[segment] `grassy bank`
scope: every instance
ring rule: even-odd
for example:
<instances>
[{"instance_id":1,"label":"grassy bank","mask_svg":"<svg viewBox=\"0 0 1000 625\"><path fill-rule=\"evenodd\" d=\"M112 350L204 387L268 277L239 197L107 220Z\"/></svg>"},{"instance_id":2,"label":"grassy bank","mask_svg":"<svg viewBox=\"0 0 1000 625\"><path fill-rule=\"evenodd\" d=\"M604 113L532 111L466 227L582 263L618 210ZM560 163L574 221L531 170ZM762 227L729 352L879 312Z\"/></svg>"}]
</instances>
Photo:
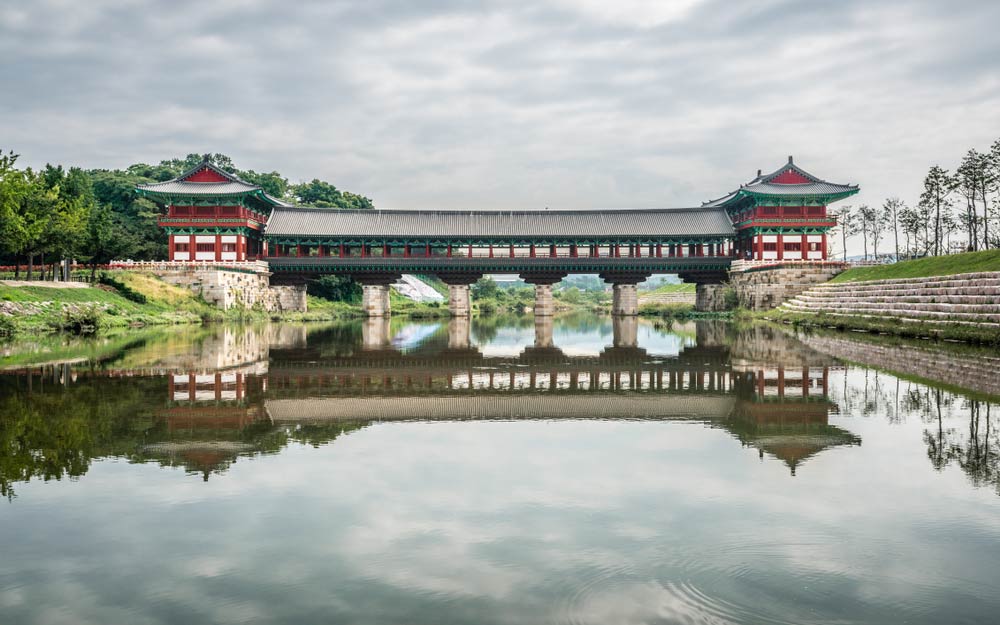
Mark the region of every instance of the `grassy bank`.
<instances>
[{"instance_id":1,"label":"grassy bank","mask_svg":"<svg viewBox=\"0 0 1000 625\"><path fill-rule=\"evenodd\" d=\"M1000 345L1000 328L980 325L912 322L905 322L890 318L876 318L818 313L804 313L790 312L777 309L752 313L755 318L801 327L813 327L888 335L909 338L954 341L982 345Z\"/></svg>"},{"instance_id":2,"label":"grassy bank","mask_svg":"<svg viewBox=\"0 0 1000 625\"><path fill-rule=\"evenodd\" d=\"M43 286L12 286L0 283L0 335L54 332L89 333L120 328L190 324L229 321L261 321L273 318L295 321L335 319L360 315L360 309L345 302L334 302L310 296L308 300L308 312L274 314L259 310L232 309L224 312L187 289L169 284L151 274L121 271L108 273L104 284L75 288Z\"/></svg>"},{"instance_id":3,"label":"grassy bank","mask_svg":"<svg viewBox=\"0 0 1000 625\"><path fill-rule=\"evenodd\" d=\"M830 280L835 283L846 282L927 277L979 272L1000 271L1000 250L985 251L930 257L885 265L851 268Z\"/></svg>"}]
</instances>

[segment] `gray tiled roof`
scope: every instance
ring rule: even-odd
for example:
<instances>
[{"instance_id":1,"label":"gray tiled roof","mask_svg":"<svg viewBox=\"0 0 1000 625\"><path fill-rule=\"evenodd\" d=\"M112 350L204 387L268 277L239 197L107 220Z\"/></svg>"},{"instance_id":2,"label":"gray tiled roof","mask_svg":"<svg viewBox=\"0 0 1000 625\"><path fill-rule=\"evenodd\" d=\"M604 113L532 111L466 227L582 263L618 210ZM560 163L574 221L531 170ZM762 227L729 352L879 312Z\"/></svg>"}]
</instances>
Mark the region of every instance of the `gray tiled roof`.
<instances>
[{"instance_id":1,"label":"gray tiled roof","mask_svg":"<svg viewBox=\"0 0 1000 625\"><path fill-rule=\"evenodd\" d=\"M265 233L271 236L292 236L303 235L383 238L392 237L411 237L504 239L545 237L628 236L679 236L692 235L731 236L734 227L723 209L578 210L568 211L551 210L531 211L420 211L398 210L358 210L276 207L269 218Z\"/></svg>"},{"instance_id":2,"label":"gray tiled roof","mask_svg":"<svg viewBox=\"0 0 1000 625\"><path fill-rule=\"evenodd\" d=\"M794 164L791 156L788 163L770 174L758 176L738 189L718 199L707 202L703 206L708 207L721 206L743 193L777 196L833 195L858 191L858 185L853 185L833 183L823 180L803 170ZM789 184L783 184L771 182L781 174L790 170L810 181L805 183Z\"/></svg>"},{"instance_id":3,"label":"gray tiled roof","mask_svg":"<svg viewBox=\"0 0 1000 625\"><path fill-rule=\"evenodd\" d=\"M230 195L238 195L259 192L272 204L288 206L288 204L265 193L260 186L249 183L235 175L222 169L207 161L203 162L174 179L163 182L136 185L138 190L146 192L159 193L171 195L203 195L207 196ZM226 178L226 182L192 182L183 179L204 168L208 168Z\"/></svg>"},{"instance_id":4,"label":"gray tiled roof","mask_svg":"<svg viewBox=\"0 0 1000 625\"><path fill-rule=\"evenodd\" d=\"M176 179L164 182L137 185L139 189L168 194L203 195L219 195L242 194L259 190L258 186L242 182L229 181L225 182L191 182Z\"/></svg>"}]
</instances>

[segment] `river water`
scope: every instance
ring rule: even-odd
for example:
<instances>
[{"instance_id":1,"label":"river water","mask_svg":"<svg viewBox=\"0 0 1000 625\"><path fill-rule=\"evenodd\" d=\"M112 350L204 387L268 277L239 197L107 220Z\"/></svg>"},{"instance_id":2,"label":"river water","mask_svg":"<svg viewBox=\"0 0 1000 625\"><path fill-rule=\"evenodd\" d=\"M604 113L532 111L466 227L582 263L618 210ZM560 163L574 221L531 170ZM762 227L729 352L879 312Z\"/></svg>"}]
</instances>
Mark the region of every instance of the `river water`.
<instances>
[{"instance_id":1,"label":"river water","mask_svg":"<svg viewBox=\"0 0 1000 625\"><path fill-rule=\"evenodd\" d=\"M536 323L530 318L418 323L399 319L326 325L225 326L152 331L79 343L52 341L6 348L0 371L0 616L2 624L99 623L480 623L1000 623L1000 409L996 354L821 335L795 336L775 329L704 322L655 326L645 321L579 316Z\"/></svg>"}]
</instances>

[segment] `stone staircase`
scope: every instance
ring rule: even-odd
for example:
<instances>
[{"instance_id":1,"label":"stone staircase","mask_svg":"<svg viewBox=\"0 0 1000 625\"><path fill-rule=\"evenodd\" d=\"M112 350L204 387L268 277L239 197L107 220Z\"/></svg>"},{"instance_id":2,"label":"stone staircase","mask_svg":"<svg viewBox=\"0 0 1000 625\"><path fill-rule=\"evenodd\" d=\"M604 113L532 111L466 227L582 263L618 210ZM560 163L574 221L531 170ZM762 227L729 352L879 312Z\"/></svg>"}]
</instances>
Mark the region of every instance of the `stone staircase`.
<instances>
[{"instance_id":1,"label":"stone staircase","mask_svg":"<svg viewBox=\"0 0 1000 625\"><path fill-rule=\"evenodd\" d=\"M1000 272L983 272L919 278L837 283L827 283L810 288L786 302L780 309L791 312L872 317L885 317L906 321L1000 325Z\"/></svg>"}]
</instances>

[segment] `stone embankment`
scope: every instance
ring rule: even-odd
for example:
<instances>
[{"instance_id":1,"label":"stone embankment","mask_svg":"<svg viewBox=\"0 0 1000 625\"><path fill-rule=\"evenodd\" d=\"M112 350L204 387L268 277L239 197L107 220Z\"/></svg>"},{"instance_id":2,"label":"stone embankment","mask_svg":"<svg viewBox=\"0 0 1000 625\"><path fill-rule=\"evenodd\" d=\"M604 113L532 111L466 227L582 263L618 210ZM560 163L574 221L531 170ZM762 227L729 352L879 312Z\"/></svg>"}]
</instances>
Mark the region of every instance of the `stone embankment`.
<instances>
[{"instance_id":1,"label":"stone embankment","mask_svg":"<svg viewBox=\"0 0 1000 625\"><path fill-rule=\"evenodd\" d=\"M696 294L692 291L681 291L677 292L657 293L639 294L639 305L652 304L679 305L689 305L694 306L696 301Z\"/></svg>"},{"instance_id":2,"label":"stone embankment","mask_svg":"<svg viewBox=\"0 0 1000 625\"><path fill-rule=\"evenodd\" d=\"M1000 366L1000 357L971 353L967 355L936 348L893 344L889 345L873 342L823 335L801 334L796 337L807 346L819 352L841 359L902 374L939 381L957 387L1000 397L1000 377L996 374Z\"/></svg>"},{"instance_id":3,"label":"stone embankment","mask_svg":"<svg viewBox=\"0 0 1000 625\"><path fill-rule=\"evenodd\" d=\"M207 301L224 310L239 308L248 310L257 309L269 312L305 312L307 308L305 286L271 286L269 280L270 274L267 263L244 263L231 267L208 265L203 266L193 263L163 263L151 269L165 282L190 289Z\"/></svg>"},{"instance_id":4,"label":"stone embankment","mask_svg":"<svg viewBox=\"0 0 1000 625\"><path fill-rule=\"evenodd\" d=\"M1000 326L1000 272L983 272L930 277L821 284L802 292L785 303L781 310L797 313L823 314L881 319L886 318L899 321Z\"/></svg>"},{"instance_id":5,"label":"stone embankment","mask_svg":"<svg viewBox=\"0 0 1000 625\"><path fill-rule=\"evenodd\" d=\"M737 261L732 264L730 272L730 283L735 291L739 305L749 310L758 311L771 309L819 284L828 281L846 268L845 263L830 261L783 261L771 262L749 261Z\"/></svg>"}]
</instances>

